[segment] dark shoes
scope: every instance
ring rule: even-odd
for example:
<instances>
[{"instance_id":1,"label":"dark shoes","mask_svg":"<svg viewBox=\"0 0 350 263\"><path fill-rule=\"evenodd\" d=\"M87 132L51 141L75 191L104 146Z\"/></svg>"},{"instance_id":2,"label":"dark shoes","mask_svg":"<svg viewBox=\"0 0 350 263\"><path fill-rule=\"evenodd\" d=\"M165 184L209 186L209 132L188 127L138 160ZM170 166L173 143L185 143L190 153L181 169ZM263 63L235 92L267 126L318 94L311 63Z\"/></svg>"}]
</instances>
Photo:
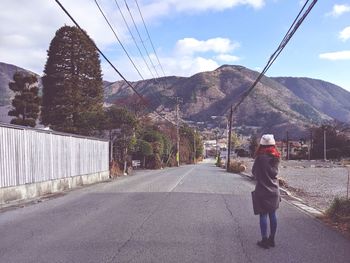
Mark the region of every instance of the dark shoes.
<instances>
[{"instance_id":1,"label":"dark shoes","mask_svg":"<svg viewBox=\"0 0 350 263\"><path fill-rule=\"evenodd\" d=\"M275 243L274 238L270 236L268 239L268 245L271 247L275 247Z\"/></svg>"},{"instance_id":2,"label":"dark shoes","mask_svg":"<svg viewBox=\"0 0 350 263\"><path fill-rule=\"evenodd\" d=\"M264 238L260 241L257 242L257 245L265 249L269 249L271 247L275 247L275 243L274 238L270 237L268 238Z\"/></svg>"},{"instance_id":3,"label":"dark shoes","mask_svg":"<svg viewBox=\"0 0 350 263\"><path fill-rule=\"evenodd\" d=\"M257 242L257 245L265 249L269 249L269 243L267 238L263 238L262 240Z\"/></svg>"}]
</instances>

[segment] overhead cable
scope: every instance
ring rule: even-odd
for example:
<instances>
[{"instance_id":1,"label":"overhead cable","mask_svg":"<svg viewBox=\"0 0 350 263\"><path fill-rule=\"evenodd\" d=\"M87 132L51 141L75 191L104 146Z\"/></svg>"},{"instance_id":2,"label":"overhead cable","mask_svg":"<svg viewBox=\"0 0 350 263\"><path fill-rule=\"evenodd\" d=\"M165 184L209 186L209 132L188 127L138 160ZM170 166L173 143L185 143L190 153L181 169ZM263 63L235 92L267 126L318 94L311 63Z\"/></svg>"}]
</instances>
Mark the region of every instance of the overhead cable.
<instances>
[{"instance_id":1,"label":"overhead cable","mask_svg":"<svg viewBox=\"0 0 350 263\"><path fill-rule=\"evenodd\" d=\"M271 56L264 68L259 75L250 88L246 91L238 102L233 108L233 112L235 112L242 103L248 96L252 91L264 75L274 62L280 54L292 37L297 30L303 22L304 20L310 12L317 2L317 0L313 0L309 7L307 9L303 14L300 18L300 16L302 12L305 8L309 0L306 1L306 2L299 13L297 17L294 21L292 25L285 36L276 50Z\"/></svg>"},{"instance_id":2,"label":"overhead cable","mask_svg":"<svg viewBox=\"0 0 350 263\"><path fill-rule=\"evenodd\" d=\"M121 73L108 58L95 43L93 40L91 43L100 54L107 62L113 69L126 83L135 93L141 100L146 105L148 105L148 103L143 97L135 88ZM76 26L82 33L85 37L89 38L88 34L84 31L76 21L60 2L59 0L55 0L55 1ZM151 109L159 116L170 123L175 126L176 124L171 121L163 116L161 116L163 115L156 110L158 109Z\"/></svg>"},{"instance_id":3,"label":"overhead cable","mask_svg":"<svg viewBox=\"0 0 350 263\"><path fill-rule=\"evenodd\" d=\"M300 18L300 16L309 1L307 0L299 13L289 29L280 44L276 50L271 56L266 65L252 85L242 96L235 106L231 105L230 110L229 121L230 125L229 130L229 142L227 154L227 170L229 170L230 163L231 145L231 140L230 135L231 137L232 123L232 118L233 114L243 102L249 95L261 79L277 58L290 40L296 31L310 12L318 0L313 0L313 1L308 8Z\"/></svg>"},{"instance_id":4,"label":"overhead cable","mask_svg":"<svg viewBox=\"0 0 350 263\"><path fill-rule=\"evenodd\" d=\"M156 51L152 40L146 25L140 8L137 0L135 0L139 13L142 19L145 30L147 32L148 38L149 39L153 50L159 64L159 65L161 68L163 74L165 77L165 73L163 68Z\"/></svg>"},{"instance_id":5,"label":"overhead cable","mask_svg":"<svg viewBox=\"0 0 350 263\"><path fill-rule=\"evenodd\" d=\"M145 80L143 76L142 75L134 62L130 56L122 43L120 39L117 35L114 29L98 3L97 0L94 0L100 12L103 16L106 22L109 26L111 30L121 46L131 62L134 67L138 73L142 80ZM160 98L156 97L159 103L162 104ZM136 89L136 86L135 87Z\"/></svg>"},{"instance_id":6,"label":"overhead cable","mask_svg":"<svg viewBox=\"0 0 350 263\"><path fill-rule=\"evenodd\" d=\"M153 62L150 57L149 53L146 47L139 31L133 16L129 7L126 1L127 0L124 0L126 7L131 18L136 31L140 39L140 41L146 53L148 58L151 63L152 66L155 72L157 77L159 77L159 75Z\"/></svg>"},{"instance_id":7,"label":"overhead cable","mask_svg":"<svg viewBox=\"0 0 350 263\"><path fill-rule=\"evenodd\" d=\"M101 8L97 1L98 0L94 0L100 12L103 16L106 22L107 23L114 34L114 35L124 51L131 62L133 66L136 70L141 78L142 79L144 80L144 78L137 67L125 48L120 39L116 33L114 29L110 23L108 19Z\"/></svg>"},{"instance_id":8,"label":"overhead cable","mask_svg":"<svg viewBox=\"0 0 350 263\"><path fill-rule=\"evenodd\" d=\"M145 59L143 54L141 50L131 29L130 28L129 24L127 21L117 0L114 0L115 3L124 22L133 41L137 49L138 49L139 53L147 67L153 79L163 87L163 90L166 90L165 86L167 83L167 79L164 79L165 83L165 85L164 84L162 81L157 80L157 79L153 74L146 60ZM160 63L160 65L165 78L165 76L164 71L162 65ZM143 21L143 19L140 8L138 6L141 17ZM159 97L156 97L158 102L162 103ZM153 46L153 43L150 37L149 33L148 32L148 36ZM156 53L155 54L159 62L159 59ZM145 27L146 29L146 25L144 23Z\"/></svg>"},{"instance_id":9,"label":"overhead cable","mask_svg":"<svg viewBox=\"0 0 350 263\"><path fill-rule=\"evenodd\" d=\"M149 71L152 77L153 79L154 77L154 76L148 63L144 57L144 56L141 51L140 47L139 47L135 38L131 30L121 9L117 1L118 0L114 0L115 3L118 8L119 11L128 30L132 38L135 45L138 50L140 55Z\"/></svg>"}]
</instances>

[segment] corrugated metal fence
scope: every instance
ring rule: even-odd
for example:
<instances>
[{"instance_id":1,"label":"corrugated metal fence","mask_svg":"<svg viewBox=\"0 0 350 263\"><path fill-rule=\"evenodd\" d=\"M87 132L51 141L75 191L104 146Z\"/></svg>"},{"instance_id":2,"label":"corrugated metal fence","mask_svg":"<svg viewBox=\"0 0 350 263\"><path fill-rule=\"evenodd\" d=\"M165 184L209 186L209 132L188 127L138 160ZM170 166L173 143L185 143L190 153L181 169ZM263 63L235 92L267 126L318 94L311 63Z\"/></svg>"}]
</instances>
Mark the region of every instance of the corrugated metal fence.
<instances>
[{"instance_id":1,"label":"corrugated metal fence","mask_svg":"<svg viewBox=\"0 0 350 263\"><path fill-rule=\"evenodd\" d=\"M0 124L0 187L6 187L39 182L81 175L103 172L109 170L109 152L108 141L106 141L66 134L36 129L29 129L18 126Z\"/></svg>"}]
</instances>

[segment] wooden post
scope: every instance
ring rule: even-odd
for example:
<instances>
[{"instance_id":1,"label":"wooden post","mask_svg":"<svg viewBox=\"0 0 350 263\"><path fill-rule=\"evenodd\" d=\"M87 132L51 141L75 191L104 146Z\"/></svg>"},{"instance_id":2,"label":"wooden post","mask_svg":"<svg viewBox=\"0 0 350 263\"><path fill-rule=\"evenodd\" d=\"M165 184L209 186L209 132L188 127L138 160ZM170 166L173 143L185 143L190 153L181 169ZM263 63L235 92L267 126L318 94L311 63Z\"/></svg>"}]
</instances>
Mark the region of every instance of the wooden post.
<instances>
[{"instance_id":1,"label":"wooden post","mask_svg":"<svg viewBox=\"0 0 350 263\"><path fill-rule=\"evenodd\" d=\"M310 140L308 154L308 159L310 162L311 158L312 145L313 137L313 133L311 129L310 134Z\"/></svg>"},{"instance_id":2,"label":"wooden post","mask_svg":"<svg viewBox=\"0 0 350 263\"><path fill-rule=\"evenodd\" d=\"M194 164L196 164L196 129L194 129Z\"/></svg>"},{"instance_id":3,"label":"wooden post","mask_svg":"<svg viewBox=\"0 0 350 263\"><path fill-rule=\"evenodd\" d=\"M227 158L226 162L227 166L226 164L226 170L229 171L230 163L231 147L231 140L232 126L233 110L232 106L231 105L229 120L229 124L228 141Z\"/></svg>"},{"instance_id":4,"label":"wooden post","mask_svg":"<svg viewBox=\"0 0 350 263\"><path fill-rule=\"evenodd\" d=\"M286 159L289 160L289 153L290 149L288 148L290 148L289 141L289 133L287 130L287 154Z\"/></svg>"},{"instance_id":5,"label":"wooden post","mask_svg":"<svg viewBox=\"0 0 350 263\"><path fill-rule=\"evenodd\" d=\"M176 101L177 101L176 106L176 126L177 142L177 151L176 155L177 167L181 166L180 165L180 148L179 150L180 145L179 128L179 101L177 96Z\"/></svg>"},{"instance_id":6,"label":"wooden post","mask_svg":"<svg viewBox=\"0 0 350 263\"><path fill-rule=\"evenodd\" d=\"M348 174L347 187L347 199L349 199L349 194L350 180L350 165L346 165L347 170Z\"/></svg>"},{"instance_id":7,"label":"wooden post","mask_svg":"<svg viewBox=\"0 0 350 263\"><path fill-rule=\"evenodd\" d=\"M328 160L327 159L326 152L326 129L324 129L324 161Z\"/></svg>"}]
</instances>

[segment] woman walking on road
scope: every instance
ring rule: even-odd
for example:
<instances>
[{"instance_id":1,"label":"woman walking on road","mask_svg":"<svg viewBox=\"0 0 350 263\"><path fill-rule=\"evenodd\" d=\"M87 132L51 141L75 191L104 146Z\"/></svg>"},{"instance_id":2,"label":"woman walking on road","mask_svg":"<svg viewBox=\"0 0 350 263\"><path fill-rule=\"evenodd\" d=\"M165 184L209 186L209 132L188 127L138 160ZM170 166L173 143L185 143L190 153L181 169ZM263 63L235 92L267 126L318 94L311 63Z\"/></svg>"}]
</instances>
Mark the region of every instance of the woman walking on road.
<instances>
[{"instance_id":1,"label":"woman walking on road","mask_svg":"<svg viewBox=\"0 0 350 263\"><path fill-rule=\"evenodd\" d=\"M277 176L278 172L278 167L280 159L280 154L275 146L274 136L271 134L266 134L261 137L260 144L257 150L253 167L252 169L252 173L255 177L257 181L255 189L253 193L254 213L259 214L260 220L260 227L262 240L258 241L257 245L263 248L267 249L275 246L275 237L277 226L276 210L278 209L280 201L280 195ZM270 234L268 238L268 225L267 218L269 217L270 224Z\"/></svg>"}]
</instances>

